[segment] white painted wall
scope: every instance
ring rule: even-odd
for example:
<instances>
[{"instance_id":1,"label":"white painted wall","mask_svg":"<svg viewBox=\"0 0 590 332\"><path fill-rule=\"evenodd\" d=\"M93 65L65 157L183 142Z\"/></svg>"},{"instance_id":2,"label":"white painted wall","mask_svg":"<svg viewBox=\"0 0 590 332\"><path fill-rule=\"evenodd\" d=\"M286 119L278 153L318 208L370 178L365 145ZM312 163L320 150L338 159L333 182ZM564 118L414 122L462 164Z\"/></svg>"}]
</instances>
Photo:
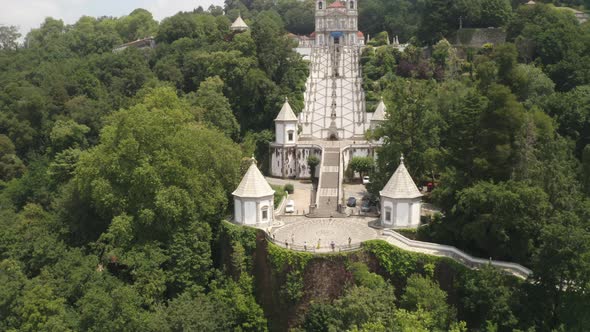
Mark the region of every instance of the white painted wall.
<instances>
[{"instance_id":1,"label":"white painted wall","mask_svg":"<svg viewBox=\"0 0 590 332\"><path fill-rule=\"evenodd\" d=\"M296 123L285 123L284 128L284 136L285 144L296 144L298 140L297 125ZM289 141L288 138L288 133L289 131L293 131L293 141Z\"/></svg>"},{"instance_id":2,"label":"white painted wall","mask_svg":"<svg viewBox=\"0 0 590 332\"><path fill-rule=\"evenodd\" d=\"M397 227L407 227L410 225L409 222L410 208L409 203L403 202L399 202L395 205L397 205L397 212L396 219L394 223Z\"/></svg>"},{"instance_id":3,"label":"white painted wall","mask_svg":"<svg viewBox=\"0 0 590 332\"><path fill-rule=\"evenodd\" d=\"M285 144L285 136L284 123L280 122L275 122L276 144Z\"/></svg>"},{"instance_id":4,"label":"white painted wall","mask_svg":"<svg viewBox=\"0 0 590 332\"><path fill-rule=\"evenodd\" d=\"M393 199L386 197L381 197L381 204L382 208L381 213L381 225L385 227L418 227L420 224L421 200L420 198L411 200L405 199ZM385 213L387 208L391 208L392 212L393 222L389 223L385 221L386 215Z\"/></svg>"},{"instance_id":5,"label":"white painted wall","mask_svg":"<svg viewBox=\"0 0 590 332\"><path fill-rule=\"evenodd\" d=\"M412 206L412 211L411 226L416 226L416 227L420 225L421 217L421 202L414 202Z\"/></svg>"},{"instance_id":6,"label":"white painted wall","mask_svg":"<svg viewBox=\"0 0 590 332\"><path fill-rule=\"evenodd\" d=\"M237 199L234 199L234 219L237 223L242 224L243 224L242 215L242 207L241 200Z\"/></svg>"},{"instance_id":7,"label":"white painted wall","mask_svg":"<svg viewBox=\"0 0 590 332\"><path fill-rule=\"evenodd\" d=\"M244 220L243 224L248 225L255 225L256 223L257 212L256 209L256 202L252 201L244 201Z\"/></svg>"}]
</instances>

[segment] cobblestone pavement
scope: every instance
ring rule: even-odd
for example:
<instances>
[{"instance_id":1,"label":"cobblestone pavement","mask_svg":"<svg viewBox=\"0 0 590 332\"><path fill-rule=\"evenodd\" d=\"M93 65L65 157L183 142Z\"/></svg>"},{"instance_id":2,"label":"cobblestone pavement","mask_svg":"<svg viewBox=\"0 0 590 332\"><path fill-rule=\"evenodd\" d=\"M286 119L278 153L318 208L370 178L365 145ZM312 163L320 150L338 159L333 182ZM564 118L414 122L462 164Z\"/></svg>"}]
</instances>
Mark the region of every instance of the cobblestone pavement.
<instances>
[{"instance_id":1,"label":"cobblestone pavement","mask_svg":"<svg viewBox=\"0 0 590 332\"><path fill-rule=\"evenodd\" d=\"M319 242L320 251L330 251L330 246L333 240L336 246L345 246L349 244L348 239L351 238L351 244L357 244L369 240L380 238L380 232L368 226L368 223L373 219L365 218L316 218L293 217L289 218L284 218L285 225L272 231L272 235L279 244L287 243L291 245L303 246L307 242L308 248L317 248Z\"/></svg>"}]
</instances>

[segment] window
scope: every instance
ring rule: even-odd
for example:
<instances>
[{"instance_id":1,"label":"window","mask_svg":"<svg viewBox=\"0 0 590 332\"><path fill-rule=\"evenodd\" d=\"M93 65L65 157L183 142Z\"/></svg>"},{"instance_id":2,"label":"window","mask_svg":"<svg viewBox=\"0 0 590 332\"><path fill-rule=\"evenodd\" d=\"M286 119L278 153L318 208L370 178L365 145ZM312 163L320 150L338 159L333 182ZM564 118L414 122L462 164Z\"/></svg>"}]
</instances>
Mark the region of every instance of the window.
<instances>
[{"instance_id":1,"label":"window","mask_svg":"<svg viewBox=\"0 0 590 332\"><path fill-rule=\"evenodd\" d=\"M392 212L391 213L391 208L386 208L385 213L385 221L390 222L391 222Z\"/></svg>"},{"instance_id":2,"label":"window","mask_svg":"<svg viewBox=\"0 0 590 332\"><path fill-rule=\"evenodd\" d=\"M323 4L324 3L320 2L318 4L318 9L321 9L319 10L323 9Z\"/></svg>"},{"instance_id":3,"label":"window","mask_svg":"<svg viewBox=\"0 0 590 332\"><path fill-rule=\"evenodd\" d=\"M350 9L354 9L354 1L350 1Z\"/></svg>"},{"instance_id":4,"label":"window","mask_svg":"<svg viewBox=\"0 0 590 332\"><path fill-rule=\"evenodd\" d=\"M290 130L292 131L288 131L288 141L291 142L294 140L294 131Z\"/></svg>"},{"instance_id":5,"label":"window","mask_svg":"<svg viewBox=\"0 0 590 332\"><path fill-rule=\"evenodd\" d=\"M267 206L262 208L262 221L268 221L269 217L269 208Z\"/></svg>"}]
</instances>

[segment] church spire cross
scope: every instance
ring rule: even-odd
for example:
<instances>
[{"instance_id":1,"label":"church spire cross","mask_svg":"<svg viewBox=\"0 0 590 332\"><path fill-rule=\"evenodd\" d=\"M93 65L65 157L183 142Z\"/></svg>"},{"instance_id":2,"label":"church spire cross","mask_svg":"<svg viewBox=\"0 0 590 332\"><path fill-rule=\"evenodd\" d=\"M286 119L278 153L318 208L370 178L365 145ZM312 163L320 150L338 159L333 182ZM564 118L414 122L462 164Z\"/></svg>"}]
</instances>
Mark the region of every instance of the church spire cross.
<instances>
[{"instance_id":1,"label":"church spire cross","mask_svg":"<svg viewBox=\"0 0 590 332\"><path fill-rule=\"evenodd\" d=\"M400 162L402 164L404 163L405 157L404 159L404 155L405 154L401 153Z\"/></svg>"}]
</instances>

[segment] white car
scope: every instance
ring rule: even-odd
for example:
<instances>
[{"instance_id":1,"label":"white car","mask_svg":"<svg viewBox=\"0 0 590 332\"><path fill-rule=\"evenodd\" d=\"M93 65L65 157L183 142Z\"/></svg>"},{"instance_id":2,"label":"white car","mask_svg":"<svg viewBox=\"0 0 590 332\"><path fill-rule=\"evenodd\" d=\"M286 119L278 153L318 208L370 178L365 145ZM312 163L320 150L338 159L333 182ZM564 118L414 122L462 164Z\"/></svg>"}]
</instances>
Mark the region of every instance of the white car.
<instances>
[{"instance_id":1,"label":"white car","mask_svg":"<svg viewBox=\"0 0 590 332\"><path fill-rule=\"evenodd\" d=\"M370 183L370 179L369 176L364 176L362 179L362 183L365 185Z\"/></svg>"},{"instance_id":2,"label":"white car","mask_svg":"<svg viewBox=\"0 0 590 332\"><path fill-rule=\"evenodd\" d=\"M289 200L286 205L285 208L285 213L294 213L295 211L294 206L294 202L293 200Z\"/></svg>"}]
</instances>

